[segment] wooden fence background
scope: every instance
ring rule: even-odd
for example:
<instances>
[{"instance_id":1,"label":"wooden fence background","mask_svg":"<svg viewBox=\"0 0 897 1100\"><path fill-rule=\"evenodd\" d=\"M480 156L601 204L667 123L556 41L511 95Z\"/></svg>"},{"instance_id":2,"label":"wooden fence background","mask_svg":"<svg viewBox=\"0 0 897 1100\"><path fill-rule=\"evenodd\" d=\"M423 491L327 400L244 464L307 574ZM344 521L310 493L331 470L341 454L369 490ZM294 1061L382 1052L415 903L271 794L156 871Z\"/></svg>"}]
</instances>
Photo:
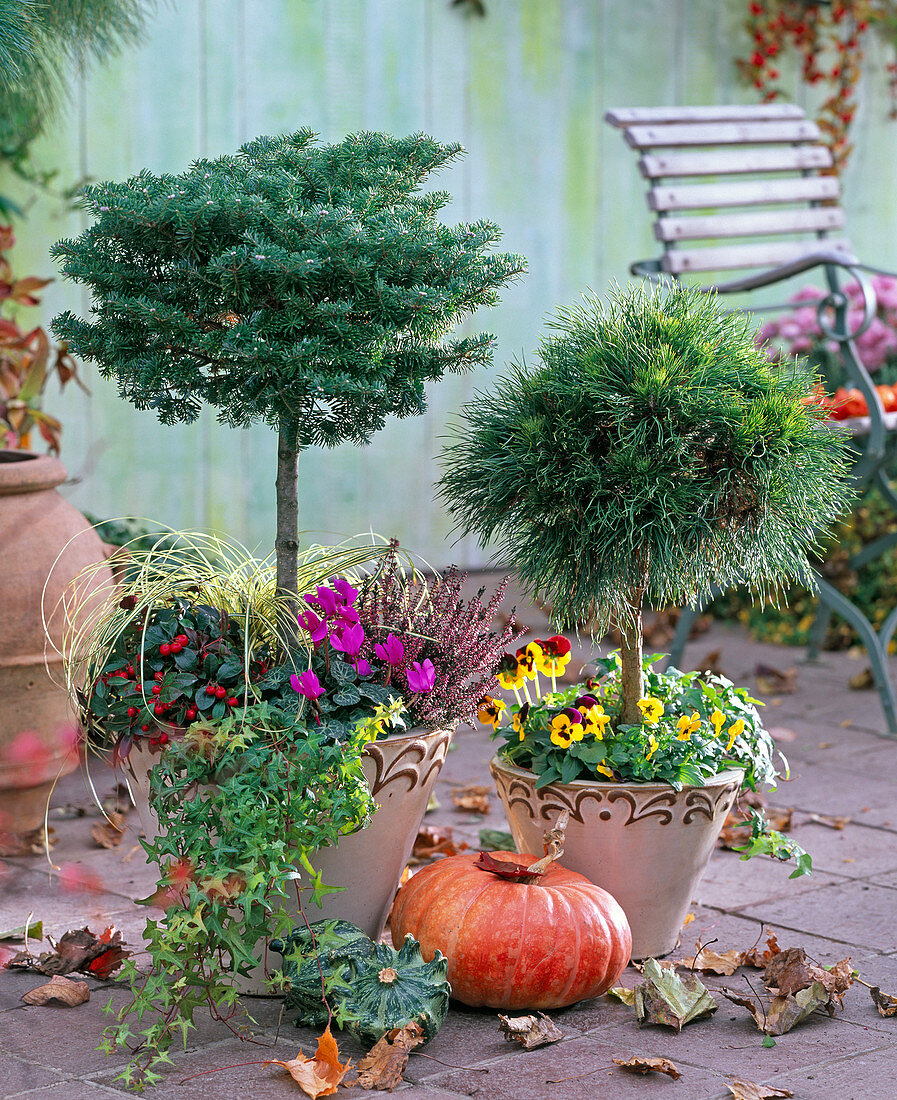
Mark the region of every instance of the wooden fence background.
<instances>
[{"instance_id":1,"label":"wooden fence background","mask_svg":"<svg viewBox=\"0 0 897 1100\"><path fill-rule=\"evenodd\" d=\"M469 156L437 182L456 196L446 215L458 220L488 215L504 228L503 248L527 255L530 273L473 323L499 337L493 370L433 385L426 416L392 423L366 447L307 452L301 459L301 522L310 539L331 539L369 529L392 535L436 564L480 565L487 556L468 538L452 545L448 523L433 495L437 454L459 404L486 388L510 358L530 355L554 305L573 302L587 285L598 292L612 279L625 281L630 260L653 254L651 232L634 158L601 118L607 106L752 102L754 96L736 80L732 57L744 51L743 0L487 0L485 19L441 0L164 0L143 46L75 84L68 118L40 144L40 161L59 170L59 180L122 178L140 170L179 171L195 158L233 150L252 136L312 125L327 141L362 127L404 133L420 130L463 143ZM100 516L137 515L179 527L216 528L266 553L273 543L274 436L264 427L237 433L216 423L210 411L191 427L162 427L149 412L137 412L88 366L84 372L91 395L48 393L46 407L65 421L63 458L74 479L67 492L78 506ZM855 129L856 152L845 181L851 236L868 263L897 267L897 123L890 121L883 59L873 54ZM56 238L80 231L80 217L52 198L39 197L18 229L17 270L22 274L52 274L47 249ZM88 308L80 288L55 282L27 320L47 322L61 307Z\"/></svg>"}]
</instances>

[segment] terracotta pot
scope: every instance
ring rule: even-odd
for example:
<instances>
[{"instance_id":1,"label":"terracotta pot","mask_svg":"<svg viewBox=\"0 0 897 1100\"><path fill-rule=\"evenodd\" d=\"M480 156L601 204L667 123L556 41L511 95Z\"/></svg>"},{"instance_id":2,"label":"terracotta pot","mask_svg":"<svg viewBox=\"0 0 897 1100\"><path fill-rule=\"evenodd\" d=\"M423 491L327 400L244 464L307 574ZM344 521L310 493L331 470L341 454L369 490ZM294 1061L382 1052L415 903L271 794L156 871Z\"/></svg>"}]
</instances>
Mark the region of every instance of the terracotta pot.
<instances>
[{"instance_id":1,"label":"terracotta pot","mask_svg":"<svg viewBox=\"0 0 897 1100\"><path fill-rule=\"evenodd\" d=\"M613 895L625 911L632 930L632 957L638 959L663 956L674 949L696 887L710 859L718 837L741 784L743 773L735 768L719 774L700 787L686 787L677 792L666 783L631 784L582 780L567 784L551 784L536 791L534 773L508 764L496 755L489 765L519 851L541 852L543 834L565 808L570 814L562 865L580 873Z\"/></svg>"},{"instance_id":2,"label":"terracotta pot","mask_svg":"<svg viewBox=\"0 0 897 1100\"><path fill-rule=\"evenodd\" d=\"M382 935L399 882L410 855L437 777L445 759L454 731L454 726L436 731L412 730L407 734L373 742L366 746L362 766L378 807L368 828L343 837L336 847L322 850L311 860L326 886L342 886L342 891L324 896L322 909L305 903L305 915L309 921L339 917L355 924L376 941ZM129 782L144 832L149 836L157 833L157 822L148 802L149 770L158 758L142 750L132 750L129 759ZM241 981L239 987L243 993L264 994L264 964L269 971L280 967L282 960L276 953L269 961L263 944L258 950L263 963L252 978ZM295 924L303 924L297 904L286 908L295 916Z\"/></svg>"},{"instance_id":3,"label":"terracotta pot","mask_svg":"<svg viewBox=\"0 0 897 1100\"><path fill-rule=\"evenodd\" d=\"M55 458L18 451L0 451L0 549L3 558L0 573L0 813L0 831L22 834L42 824L48 795L57 778L72 771L78 764L76 723L63 684L61 651L65 634L64 613L59 601L78 573L87 566L106 559L104 544L79 512L54 490L68 476L64 467ZM76 595L85 615L99 606L111 583L111 571L102 569L82 585ZM42 610L47 619L48 642L45 637Z\"/></svg>"}]
</instances>

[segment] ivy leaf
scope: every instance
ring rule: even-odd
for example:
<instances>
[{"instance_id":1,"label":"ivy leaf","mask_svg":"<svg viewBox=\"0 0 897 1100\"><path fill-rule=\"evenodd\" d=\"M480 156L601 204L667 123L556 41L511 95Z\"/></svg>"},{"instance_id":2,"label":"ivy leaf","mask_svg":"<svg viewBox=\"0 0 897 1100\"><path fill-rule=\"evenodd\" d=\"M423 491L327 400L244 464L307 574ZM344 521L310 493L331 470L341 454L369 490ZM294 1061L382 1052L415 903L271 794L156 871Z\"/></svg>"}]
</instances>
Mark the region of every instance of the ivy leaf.
<instances>
[{"instance_id":1,"label":"ivy leaf","mask_svg":"<svg viewBox=\"0 0 897 1100\"><path fill-rule=\"evenodd\" d=\"M659 1024L673 1028L678 1032L688 1022L710 1016L717 1010L718 1004L700 980L693 973L680 978L674 969L661 968L656 959L647 959L642 970L646 980L643 985L636 987L634 1001L639 1027L648 1024Z\"/></svg>"}]
</instances>

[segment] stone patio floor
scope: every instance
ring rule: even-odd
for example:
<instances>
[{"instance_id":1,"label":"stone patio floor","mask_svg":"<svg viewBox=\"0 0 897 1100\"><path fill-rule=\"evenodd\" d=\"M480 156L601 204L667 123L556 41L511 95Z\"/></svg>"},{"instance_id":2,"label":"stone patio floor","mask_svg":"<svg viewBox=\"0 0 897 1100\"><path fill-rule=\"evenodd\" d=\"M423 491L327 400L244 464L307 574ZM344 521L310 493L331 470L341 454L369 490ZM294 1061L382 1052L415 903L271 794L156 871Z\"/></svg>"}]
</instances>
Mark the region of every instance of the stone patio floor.
<instances>
[{"instance_id":1,"label":"stone patio floor","mask_svg":"<svg viewBox=\"0 0 897 1100\"><path fill-rule=\"evenodd\" d=\"M789 881L789 867L759 857L746 864L733 852L717 851L693 901L694 920L683 929L680 954L689 954L699 939L719 950L749 948L767 930L775 932L782 947L803 946L813 959L828 965L849 955L864 980L897 994L897 744L879 736L885 726L875 692L849 690L847 679L863 668L862 654L824 654L819 663L806 664L801 650L752 643L740 629L717 625L690 645L683 664L697 668L714 649L724 673L753 689L758 661L782 670L797 666L796 692L768 698L766 718L792 765L792 780L770 796L770 803L795 807L795 838L814 855L813 876ZM396 1095L423 1100L565 1098L716 1100L730 1095L727 1084L736 1076L790 1091L801 1100L892 1100L897 1093L897 1018L880 1018L865 987L853 984L837 1017L812 1017L767 1049L747 1012L724 1001L712 1020L690 1023L681 1034L657 1026L638 1029L632 1009L603 997L551 1014L566 1037L560 1042L528 1053L503 1039L494 1012L453 1005L444 1028L421 1054L413 1053ZM155 879L131 831L117 850L99 849L89 837L98 817L84 779L77 773L60 783L53 800L53 868L42 855L6 859L0 883L0 929L22 924L31 911L53 936L87 925L96 932L112 922L131 945L139 944L146 911L132 902L151 893ZM34 973L1 971L0 976L0 1096L72 1100L126 1095L116 1077L125 1059L96 1052L108 999L120 1003L125 992L113 982L90 980L91 1000L76 1008L26 1006L20 995L47 980ZM207 1018L150 1095L158 1099L198 1097L256 1099L305 1095L279 1067L241 1064L314 1053L314 1033L294 1028L275 1000L252 999L259 1045L240 1041ZM491 796L489 815L473 817L452 808L452 786L489 783L487 763L493 749L486 733L464 727L436 787L441 808L428 815L427 823L453 826L456 839L476 847L479 828L506 829L498 799ZM612 1057L667 1056L680 1068L681 1078L628 1076L613 1066ZM99 876L102 891L65 893L59 870L74 864ZM748 970L727 978L703 978L710 989L726 986L750 996L744 975L758 988L760 971ZM93 776L102 796L113 790L113 775L95 766ZM811 820L813 814L850 818L841 829ZM362 1050L350 1040L340 1039L340 1052L358 1057ZM621 983L634 986L640 975L630 969ZM528 619L537 633L545 624Z\"/></svg>"}]
</instances>

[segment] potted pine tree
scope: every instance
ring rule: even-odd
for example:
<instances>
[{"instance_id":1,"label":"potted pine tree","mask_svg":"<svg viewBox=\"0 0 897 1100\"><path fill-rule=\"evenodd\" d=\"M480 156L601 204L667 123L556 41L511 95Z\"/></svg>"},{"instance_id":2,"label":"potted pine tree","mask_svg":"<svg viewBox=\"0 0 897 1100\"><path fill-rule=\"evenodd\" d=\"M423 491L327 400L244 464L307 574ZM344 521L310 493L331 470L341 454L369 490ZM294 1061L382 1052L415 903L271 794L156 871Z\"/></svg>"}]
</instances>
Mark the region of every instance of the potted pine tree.
<instances>
[{"instance_id":1,"label":"potted pine tree","mask_svg":"<svg viewBox=\"0 0 897 1100\"><path fill-rule=\"evenodd\" d=\"M588 626L595 636L615 625L622 641L618 653L599 665L599 675L574 688L528 694L530 678L562 669L570 643L558 636L509 656L501 680L518 701L486 703L482 714L505 738L492 769L521 851L532 851L545 824L563 808L570 810L566 862L617 896L631 922L635 958L671 951L693 890L739 788L773 780L772 746L752 699L728 682L669 669L661 674L643 656L641 607L686 603L713 587L744 583L762 595L791 580L813 585L807 557L818 531L840 512L849 496L847 441L826 426L810 399L814 378L798 365L776 370L755 346L750 319L723 310L714 297L674 285L613 291L604 303L588 295L579 307L559 311L533 370L517 365L493 393L464 407L458 437L445 449L441 490L459 527L498 547L496 556L552 607L560 628ZM754 845L782 853L781 837Z\"/></svg>"}]
</instances>

